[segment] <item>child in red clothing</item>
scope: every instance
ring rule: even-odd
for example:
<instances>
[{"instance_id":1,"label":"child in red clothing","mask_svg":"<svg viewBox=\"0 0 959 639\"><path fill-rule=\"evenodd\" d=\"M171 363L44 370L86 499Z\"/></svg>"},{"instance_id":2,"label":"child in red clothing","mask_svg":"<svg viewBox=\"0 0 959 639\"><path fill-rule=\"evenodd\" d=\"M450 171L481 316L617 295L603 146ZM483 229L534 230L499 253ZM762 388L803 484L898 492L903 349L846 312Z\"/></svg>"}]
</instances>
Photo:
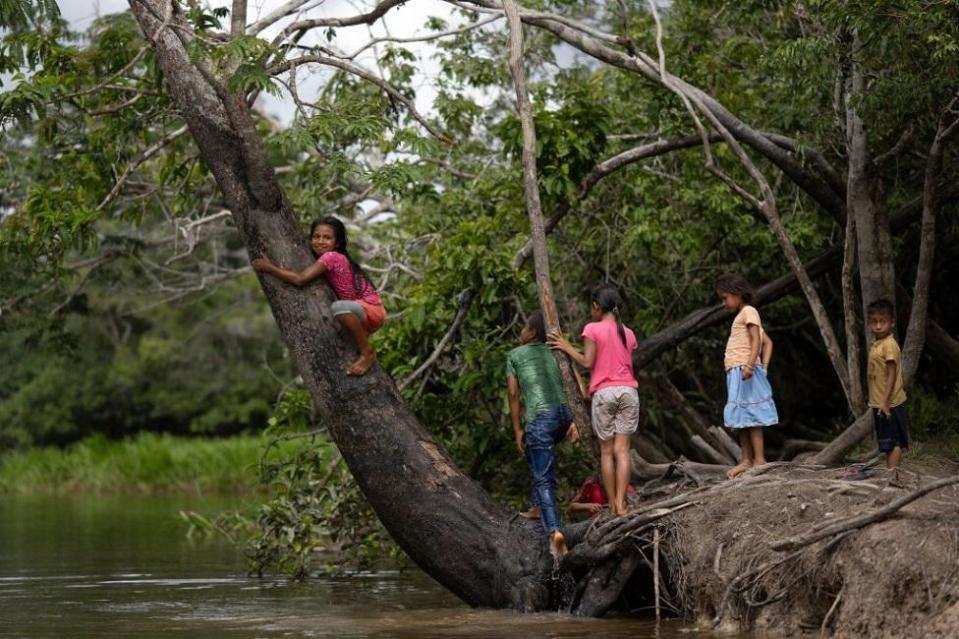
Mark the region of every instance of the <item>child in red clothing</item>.
<instances>
[{"instance_id":1,"label":"child in red clothing","mask_svg":"<svg viewBox=\"0 0 959 639\"><path fill-rule=\"evenodd\" d=\"M570 503L570 510L576 512L582 512L586 513L590 516L597 514L608 504L608 498L602 484L597 476L593 475L587 479L573 498ZM632 495L635 491L632 485L627 485L627 495Z\"/></svg>"},{"instance_id":2,"label":"child in red clothing","mask_svg":"<svg viewBox=\"0 0 959 639\"><path fill-rule=\"evenodd\" d=\"M273 264L266 256L253 259L252 265L255 270L272 275L292 285L302 287L322 276L327 279L338 299L331 307L335 319L349 331L357 346L359 357L347 370L347 374L359 376L367 373L375 361L375 354L368 337L382 326L386 318L386 313L379 296L363 270L347 251L346 227L337 217L327 216L313 223L310 234L311 248L318 259L301 272L297 273Z\"/></svg>"}]
</instances>

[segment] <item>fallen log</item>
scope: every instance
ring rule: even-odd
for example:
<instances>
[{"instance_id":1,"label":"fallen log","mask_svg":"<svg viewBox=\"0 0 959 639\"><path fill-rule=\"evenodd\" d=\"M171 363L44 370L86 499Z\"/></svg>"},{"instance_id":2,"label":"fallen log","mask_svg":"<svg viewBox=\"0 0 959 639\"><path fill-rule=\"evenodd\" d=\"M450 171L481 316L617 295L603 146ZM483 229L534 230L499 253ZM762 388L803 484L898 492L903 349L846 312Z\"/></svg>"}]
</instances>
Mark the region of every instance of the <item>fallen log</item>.
<instances>
[{"instance_id":1,"label":"fallen log","mask_svg":"<svg viewBox=\"0 0 959 639\"><path fill-rule=\"evenodd\" d=\"M724 429L713 425L709 430L720 444L734 464L738 462L741 458L742 454L740 447Z\"/></svg>"},{"instance_id":2,"label":"fallen log","mask_svg":"<svg viewBox=\"0 0 959 639\"><path fill-rule=\"evenodd\" d=\"M735 460L730 460L718 450L705 441L700 435L694 435L691 439L692 444L705 455L706 458L718 465L723 465L731 463L735 463Z\"/></svg>"}]
</instances>

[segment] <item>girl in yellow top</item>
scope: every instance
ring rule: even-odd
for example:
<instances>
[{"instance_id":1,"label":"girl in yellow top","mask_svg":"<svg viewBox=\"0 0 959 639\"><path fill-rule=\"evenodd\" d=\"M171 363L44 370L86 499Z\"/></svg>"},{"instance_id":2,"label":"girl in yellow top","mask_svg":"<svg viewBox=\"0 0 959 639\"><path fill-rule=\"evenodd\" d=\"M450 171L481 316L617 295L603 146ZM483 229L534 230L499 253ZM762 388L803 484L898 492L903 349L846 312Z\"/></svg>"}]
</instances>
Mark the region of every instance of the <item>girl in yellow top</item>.
<instances>
[{"instance_id":1,"label":"girl in yellow top","mask_svg":"<svg viewBox=\"0 0 959 639\"><path fill-rule=\"evenodd\" d=\"M765 464L763 427L778 424L778 415L766 373L772 354L772 342L763 331L758 311L752 306L753 290L745 278L736 274L724 274L717 279L716 290L726 309L735 314L726 348L724 361L728 396L724 411L724 421L727 428L737 430L742 455L740 463L728 471L727 476L732 479L752 467Z\"/></svg>"}]
</instances>

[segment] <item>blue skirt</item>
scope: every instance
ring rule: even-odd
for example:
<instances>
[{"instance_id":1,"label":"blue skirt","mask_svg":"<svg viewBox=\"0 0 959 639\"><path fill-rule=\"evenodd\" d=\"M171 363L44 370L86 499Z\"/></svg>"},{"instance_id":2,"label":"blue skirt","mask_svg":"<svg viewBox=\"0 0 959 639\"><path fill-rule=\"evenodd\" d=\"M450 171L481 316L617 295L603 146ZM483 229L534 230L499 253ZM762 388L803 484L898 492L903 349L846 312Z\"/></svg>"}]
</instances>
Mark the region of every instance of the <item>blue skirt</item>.
<instances>
[{"instance_id":1,"label":"blue skirt","mask_svg":"<svg viewBox=\"0 0 959 639\"><path fill-rule=\"evenodd\" d=\"M757 365L753 369L753 376L747 380L742 379L742 367L732 368L726 371L728 398L724 410L724 422L726 427L733 428L763 427L777 424L779 420L765 368Z\"/></svg>"}]
</instances>

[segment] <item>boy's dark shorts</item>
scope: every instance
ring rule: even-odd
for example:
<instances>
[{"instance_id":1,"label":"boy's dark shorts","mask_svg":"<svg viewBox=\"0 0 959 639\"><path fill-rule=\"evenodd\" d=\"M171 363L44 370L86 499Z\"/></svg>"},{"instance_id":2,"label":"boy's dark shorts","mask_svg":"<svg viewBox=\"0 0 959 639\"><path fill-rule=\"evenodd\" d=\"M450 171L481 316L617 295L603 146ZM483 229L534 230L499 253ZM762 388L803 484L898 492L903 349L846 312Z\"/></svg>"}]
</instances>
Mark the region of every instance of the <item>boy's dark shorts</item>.
<instances>
[{"instance_id":1,"label":"boy's dark shorts","mask_svg":"<svg viewBox=\"0 0 959 639\"><path fill-rule=\"evenodd\" d=\"M905 404L890 408L891 415L887 417L878 409L874 407L874 422L879 452L888 453L895 448L907 449L909 445L908 424L908 416Z\"/></svg>"}]
</instances>

